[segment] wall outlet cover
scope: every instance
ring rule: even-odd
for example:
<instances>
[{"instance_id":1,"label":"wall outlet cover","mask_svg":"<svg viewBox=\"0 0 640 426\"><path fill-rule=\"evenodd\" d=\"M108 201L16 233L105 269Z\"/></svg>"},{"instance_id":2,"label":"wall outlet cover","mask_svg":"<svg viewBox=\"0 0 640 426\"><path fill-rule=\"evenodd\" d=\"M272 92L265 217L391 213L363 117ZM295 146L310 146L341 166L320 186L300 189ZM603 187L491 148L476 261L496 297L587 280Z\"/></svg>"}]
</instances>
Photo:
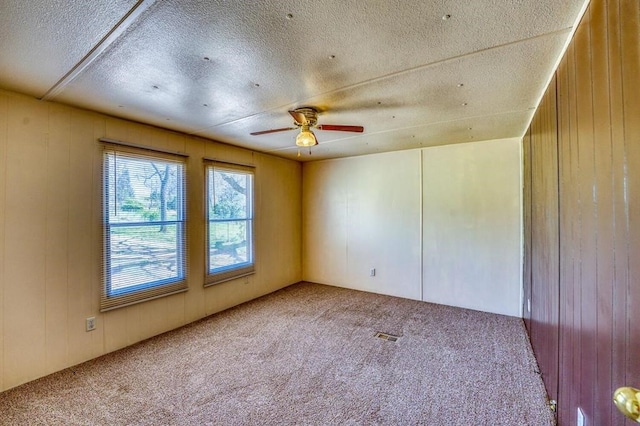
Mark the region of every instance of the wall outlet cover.
<instances>
[{"instance_id":1,"label":"wall outlet cover","mask_svg":"<svg viewBox=\"0 0 640 426\"><path fill-rule=\"evenodd\" d=\"M94 317L90 317L86 318L86 331L91 331L95 330L96 326L96 318Z\"/></svg>"}]
</instances>

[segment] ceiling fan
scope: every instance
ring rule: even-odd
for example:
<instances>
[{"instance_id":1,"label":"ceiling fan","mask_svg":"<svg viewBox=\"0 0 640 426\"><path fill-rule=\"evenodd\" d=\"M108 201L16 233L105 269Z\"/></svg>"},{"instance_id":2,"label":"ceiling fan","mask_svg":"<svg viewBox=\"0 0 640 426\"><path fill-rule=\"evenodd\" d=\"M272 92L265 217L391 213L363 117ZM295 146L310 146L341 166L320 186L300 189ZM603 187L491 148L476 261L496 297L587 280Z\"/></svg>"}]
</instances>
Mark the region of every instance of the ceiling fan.
<instances>
[{"instance_id":1,"label":"ceiling fan","mask_svg":"<svg viewBox=\"0 0 640 426\"><path fill-rule=\"evenodd\" d=\"M255 132L249 133L252 135L260 135L291 130L300 129L300 132L296 138L296 145L302 147L309 147L319 144L311 128L314 128L319 130L338 131L363 133L364 129L362 126L341 125L323 124L317 124L318 110L312 107L301 107L287 112L294 118L294 127L281 128Z\"/></svg>"}]
</instances>

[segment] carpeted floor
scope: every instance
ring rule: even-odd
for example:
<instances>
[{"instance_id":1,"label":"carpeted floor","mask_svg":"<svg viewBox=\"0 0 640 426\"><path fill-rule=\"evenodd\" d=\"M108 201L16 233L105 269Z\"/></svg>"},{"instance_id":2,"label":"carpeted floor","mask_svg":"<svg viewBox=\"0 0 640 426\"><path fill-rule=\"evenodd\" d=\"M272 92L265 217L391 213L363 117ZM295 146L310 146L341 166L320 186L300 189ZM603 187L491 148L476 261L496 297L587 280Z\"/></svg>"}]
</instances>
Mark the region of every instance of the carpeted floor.
<instances>
[{"instance_id":1,"label":"carpeted floor","mask_svg":"<svg viewBox=\"0 0 640 426\"><path fill-rule=\"evenodd\" d=\"M552 415L546 405L544 391L521 319L313 284L298 284L152 339L0 394L0 425L262 425L369 425L380 424L421 425L553 425ZM373 336L379 331L400 336L396 343Z\"/></svg>"}]
</instances>

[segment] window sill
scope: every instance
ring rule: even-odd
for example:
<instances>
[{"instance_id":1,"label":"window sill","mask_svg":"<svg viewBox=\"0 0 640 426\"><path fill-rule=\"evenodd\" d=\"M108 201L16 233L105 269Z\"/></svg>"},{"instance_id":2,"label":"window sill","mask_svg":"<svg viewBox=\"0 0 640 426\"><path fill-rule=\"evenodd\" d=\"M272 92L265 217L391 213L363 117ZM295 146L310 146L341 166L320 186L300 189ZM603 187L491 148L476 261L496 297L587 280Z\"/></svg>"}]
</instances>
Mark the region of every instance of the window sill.
<instances>
[{"instance_id":1,"label":"window sill","mask_svg":"<svg viewBox=\"0 0 640 426\"><path fill-rule=\"evenodd\" d=\"M249 276L255 274L255 269L247 272L240 271L238 274L231 275L233 276L227 275L218 277L212 276L206 276L205 281L204 287L209 287L214 285L223 283L237 279Z\"/></svg>"}]
</instances>

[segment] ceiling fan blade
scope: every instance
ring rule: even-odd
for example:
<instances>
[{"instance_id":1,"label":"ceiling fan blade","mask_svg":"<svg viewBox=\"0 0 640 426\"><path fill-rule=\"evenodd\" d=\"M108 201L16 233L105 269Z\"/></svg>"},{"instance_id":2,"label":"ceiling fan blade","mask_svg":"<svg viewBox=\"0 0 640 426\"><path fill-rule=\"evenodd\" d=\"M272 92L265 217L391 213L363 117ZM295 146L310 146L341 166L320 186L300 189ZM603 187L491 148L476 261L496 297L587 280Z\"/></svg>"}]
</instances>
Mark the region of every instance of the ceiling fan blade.
<instances>
[{"instance_id":1,"label":"ceiling fan blade","mask_svg":"<svg viewBox=\"0 0 640 426\"><path fill-rule=\"evenodd\" d=\"M290 110L289 113L294 119L296 123L298 123L302 125L307 125L309 124L307 118L303 113L296 111L294 111Z\"/></svg>"},{"instance_id":2,"label":"ceiling fan blade","mask_svg":"<svg viewBox=\"0 0 640 426\"><path fill-rule=\"evenodd\" d=\"M365 129L361 126L339 125L326 124L322 124L317 126L317 129L322 130L338 131L351 132L355 132L362 133Z\"/></svg>"},{"instance_id":3,"label":"ceiling fan blade","mask_svg":"<svg viewBox=\"0 0 640 426\"><path fill-rule=\"evenodd\" d=\"M285 131L298 129L295 127L289 127L287 128L282 128L267 130L255 132L250 133L250 135L260 135Z\"/></svg>"}]
</instances>

